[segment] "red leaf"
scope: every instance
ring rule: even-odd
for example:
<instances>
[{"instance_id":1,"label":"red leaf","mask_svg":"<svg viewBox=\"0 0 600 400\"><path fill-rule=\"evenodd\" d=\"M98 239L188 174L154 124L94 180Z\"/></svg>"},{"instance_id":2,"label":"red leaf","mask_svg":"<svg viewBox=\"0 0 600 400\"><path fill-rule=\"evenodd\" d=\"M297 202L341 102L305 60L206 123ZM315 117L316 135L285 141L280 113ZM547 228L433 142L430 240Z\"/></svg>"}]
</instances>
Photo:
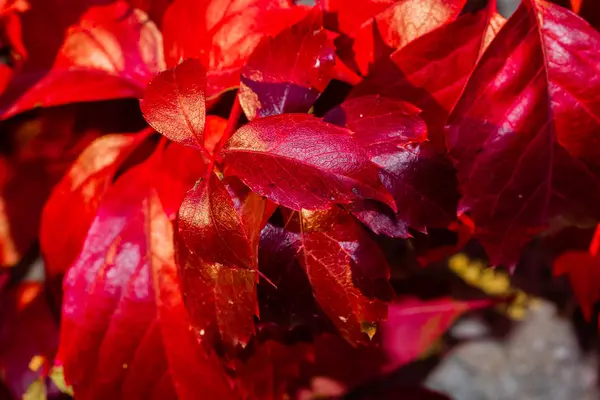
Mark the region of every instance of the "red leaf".
<instances>
[{"instance_id":1,"label":"red leaf","mask_svg":"<svg viewBox=\"0 0 600 400\"><path fill-rule=\"evenodd\" d=\"M238 343L245 346L254 332L254 315L259 314L256 293L258 245L260 230L265 204L265 200L234 181L227 185L212 173L206 178L201 178L194 189L189 192L181 207L179 214L179 228L181 259L180 266L183 285L183 290L194 327L203 335L207 332L212 338L218 331L225 343L234 348Z\"/></svg>"},{"instance_id":2,"label":"red leaf","mask_svg":"<svg viewBox=\"0 0 600 400\"><path fill-rule=\"evenodd\" d=\"M8 398L22 398L27 388L40 374L29 369L29 363L34 356L38 355L51 358L55 350L58 337L58 327L48 306L42 284L38 282L24 281L16 287L0 293L0 387L3 382L9 388L13 396ZM0 396L4 393L0 389Z\"/></svg>"},{"instance_id":3,"label":"red leaf","mask_svg":"<svg viewBox=\"0 0 600 400\"><path fill-rule=\"evenodd\" d=\"M469 210L476 227L475 235L485 247L493 263L513 263L517 259L520 249L533 235L542 230L555 218L568 223L599 217L600 183L594 171L598 165L596 133L600 127L600 104L591 100L600 93L597 66L600 62L596 49L600 47L600 35L581 19L564 8L540 0L527 0L513 15L482 57L449 120L447 143L456 165L462 194L461 210ZM564 35L565 29L569 29L569 36Z\"/></svg>"},{"instance_id":4,"label":"red leaf","mask_svg":"<svg viewBox=\"0 0 600 400\"><path fill-rule=\"evenodd\" d=\"M371 158L375 158L381 154L397 152L399 148L411 143L420 143L427 140L427 127L419 116L420 110L408 102L373 95L350 99L345 101L339 106L329 111L324 117L325 121L346 127L353 132L355 138L368 153Z\"/></svg>"},{"instance_id":5,"label":"red leaf","mask_svg":"<svg viewBox=\"0 0 600 400\"><path fill-rule=\"evenodd\" d=\"M13 265L28 251L38 235L40 219L43 206L53 187L61 178L82 150L102 133L108 131L115 131L115 125L127 129L136 124L135 119L129 123L119 119L120 113L128 113L132 109L118 103L108 106L94 105L94 114L89 114L90 108L79 106L64 107L58 111L43 110L34 115L13 119L3 124L2 146L5 153L0 158L0 266Z\"/></svg>"},{"instance_id":6,"label":"red leaf","mask_svg":"<svg viewBox=\"0 0 600 400\"><path fill-rule=\"evenodd\" d=\"M366 75L371 67L378 59L389 56L395 50L400 49L409 43L433 30L454 20L459 14L467 0L400 0L361 25L360 29L354 34L353 50L358 67L362 74Z\"/></svg>"},{"instance_id":7,"label":"red leaf","mask_svg":"<svg viewBox=\"0 0 600 400\"><path fill-rule=\"evenodd\" d=\"M198 338L191 333L180 293L174 259L172 226L153 187L154 172L162 167L153 159L121 177L103 198L81 254L66 276L61 337L58 359L64 366L66 380L73 385L77 398L169 398L194 399L200 391L210 398L234 398L219 362L198 345Z\"/></svg>"},{"instance_id":8,"label":"red leaf","mask_svg":"<svg viewBox=\"0 0 600 400\"><path fill-rule=\"evenodd\" d=\"M487 300L467 301L460 301L449 298L425 301L414 298L409 298L389 306L388 319L382 326L384 346L390 362L390 368L395 368L415 360L431 347L453 324L456 320L466 312L491 306L491 301Z\"/></svg>"},{"instance_id":9,"label":"red leaf","mask_svg":"<svg viewBox=\"0 0 600 400\"><path fill-rule=\"evenodd\" d=\"M569 251L559 256L554 263L554 276L568 274L574 292L585 317L589 321L592 317L592 312L596 302L600 299L600 261L599 257L600 241L600 227L596 227L596 231L589 248L588 252L576 251Z\"/></svg>"},{"instance_id":10,"label":"red leaf","mask_svg":"<svg viewBox=\"0 0 600 400\"><path fill-rule=\"evenodd\" d=\"M378 247L352 220L348 215L338 209L324 212L310 212L306 211L290 214L286 228L296 233L296 242L298 257L306 272L318 304L344 338L354 345L368 342L367 337L371 338L377 332L376 323L387 317L387 305L373 297L377 295L388 298L393 294L388 282L389 276L389 268L381 251Z\"/></svg>"},{"instance_id":11,"label":"red leaf","mask_svg":"<svg viewBox=\"0 0 600 400\"><path fill-rule=\"evenodd\" d=\"M41 220L40 235L40 244L44 255L45 267L48 274L52 276L64 273L71 265L80 252L90 226L95 216L101 198L110 185L119 165L134 148L137 141L133 135L108 135L98 139L82 152L71 168L63 178L55 187L44 207Z\"/></svg>"},{"instance_id":12,"label":"red leaf","mask_svg":"<svg viewBox=\"0 0 600 400\"><path fill-rule=\"evenodd\" d=\"M490 1L487 8L478 12L465 14L454 21L420 37L391 55L391 61L384 60L376 66L367 78L353 90L350 97L357 97L367 94L379 94L385 97L395 98L413 103L423 111L421 116L427 123L429 131L429 138L440 151L444 150L443 137L443 128L448 114L458 99L464 86L484 48L501 25L503 20L496 11L494 1Z\"/></svg>"},{"instance_id":13,"label":"red leaf","mask_svg":"<svg viewBox=\"0 0 600 400\"><path fill-rule=\"evenodd\" d=\"M367 151L373 163L380 167L379 176L384 185L394 198L398 209L397 214L384 205L373 201L359 201L352 204L349 209L375 233L396 237L409 237L408 226L424 232L427 227L446 227L455 219L458 196L453 168L444 157L439 155L428 145L423 143L426 139L427 132L425 124L418 115L420 110L408 103L375 95L350 99L337 108L332 110L325 116L325 120L344 125L353 132L356 139Z\"/></svg>"},{"instance_id":14,"label":"red leaf","mask_svg":"<svg viewBox=\"0 0 600 400\"><path fill-rule=\"evenodd\" d=\"M14 76L6 90L0 98L0 114L4 114L17 98L45 75L51 67L58 51L62 44L67 28L76 23L84 12L91 6L107 4L114 0L53 0L29 0L31 8L18 17L12 13L13 17L21 22L23 26L21 42L21 32L17 34L18 40L8 44L12 54L11 60L15 61ZM15 35L8 35L14 39ZM60 12L55 11L60 8ZM52 14L52 18L47 17Z\"/></svg>"},{"instance_id":15,"label":"red leaf","mask_svg":"<svg viewBox=\"0 0 600 400\"><path fill-rule=\"evenodd\" d=\"M112 5L92 8L82 16L78 24L71 27L49 73L25 93L1 117L6 118L36 107L46 107L78 102L105 100L117 98L140 97L147 83L156 73L164 68L160 33L152 22L147 21L147 16L139 10L130 11L127 3L118 1Z\"/></svg>"},{"instance_id":16,"label":"red leaf","mask_svg":"<svg viewBox=\"0 0 600 400\"><path fill-rule=\"evenodd\" d=\"M287 114L258 119L240 128L227 143L221 154L225 163L225 174L238 176L254 191L283 206L294 209L325 209L336 203L347 203L357 199L368 198L382 201L395 208L394 203L379 181L375 167L369 160L366 153L354 142L350 131L323 122L309 115L303 114Z\"/></svg>"},{"instance_id":17,"label":"red leaf","mask_svg":"<svg viewBox=\"0 0 600 400\"><path fill-rule=\"evenodd\" d=\"M300 22L293 26L284 30L275 37L266 39L257 46L242 71L240 94L240 101L246 115L250 119L289 112L307 112L326 87L332 77L335 63L334 45L322 27L321 13L313 12Z\"/></svg>"},{"instance_id":18,"label":"red leaf","mask_svg":"<svg viewBox=\"0 0 600 400\"><path fill-rule=\"evenodd\" d=\"M211 264L217 263L227 266L253 269L257 268L257 251L260 232L259 228L265 204L264 199L251 192L240 198L234 198L225 185L215 174L210 174L207 179L201 178L197 183L195 188L189 192L181 207L179 214L179 231L187 246L200 258ZM240 200L242 204L237 205Z\"/></svg>"},{"instance_id":19,"label":"red leaf","mask_svg":"<svg viewBox=\"0 0 600 400\"><path fill-rule=\"evenodd\" d=\"M263 37L275 35L304 17L308 8L290 5L290 1L280 0L212 0L208 1L186 0L176 0L166 12L163 23L163 31L165 43L165 57L169 68L177 65L180 61L190 58L199 58L207 71L207 97L211 98L224 91L239 85L239 72Z\"/></svg>"},{"instance_id":20,"label":"red leaf","mask_svg":"<svg viewBox=\"0 0 600 400\"><path fill-rule=\"evenodd\" d=\"M151 126L168 138L186 145L204 149L204 132L206 107L205 98L206 80L204 68L199 60L189 59L171 69L161 73L151 82L146 91L141 106L144 116Z\"/></svg>"},{"instance_id":21,"label":"red leaf","mask_svg":"<svg viewBox=\"0 0 600 400\"><path fill-rule=\"evenodd\" d=\"M395 214L391 210L380 203L369 201L357 202L351 205L350 210L375 233L381 233L393 237L409 237L408 227L426 233L428 228L447 228L456 218L456 210L459 197L455 175L452 166L445 156L439 155L427 142L420 145L408 145L394 153L382 154L372 160L381 167L380 178L395 200L398 210Z\"/></svg>"}]
</instances>

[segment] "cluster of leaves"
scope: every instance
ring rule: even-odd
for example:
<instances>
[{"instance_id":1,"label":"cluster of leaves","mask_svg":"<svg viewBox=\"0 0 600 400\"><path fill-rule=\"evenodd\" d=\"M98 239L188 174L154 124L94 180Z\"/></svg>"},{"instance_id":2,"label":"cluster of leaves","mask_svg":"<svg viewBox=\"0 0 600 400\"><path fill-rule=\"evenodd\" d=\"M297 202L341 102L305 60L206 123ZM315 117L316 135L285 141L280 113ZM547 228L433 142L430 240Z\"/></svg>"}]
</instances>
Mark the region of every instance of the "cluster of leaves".
<instances>
[{"instance_id":1,"label":"cluster of leaves","mask_svg":"<svg viewBox=\"0 0 600 400\"><path fill-rule=\"evenodd\" d=\"M419 300L406 285L414 271L407 264L427 266L460 251L468 242L482 246L492 264L514 268L526 244L573 226L584 232L600 221L600 100L600 54L599 11L593 0L558 4L545 0L524 0L508 21L498 13L495 1L437 0L323 0L311 7L284 0L0 0L0 79L3 152L0 159L0 263L7 267L0 277L1 303L0 343L19 342L22 352L0 352L0 377L13 396L25 391L23 376L30 358L40 354L62 369L77 398L262 399L336 397L421 356L462 313L494 305L490 297L455 299L437 287L435 300ZM589 254L563 253L555 271L570 274L587 316L600 296L597 237ZM17 333L32 329L38 313L45 327L53 321L52 310L61 317L57 348L22 339ZM27 283L19 273L38 237L46 274L46 285ZM375 398L444 398L423 389L405 385L395 391L389 386Z\"/></svg>"}]
</instances>

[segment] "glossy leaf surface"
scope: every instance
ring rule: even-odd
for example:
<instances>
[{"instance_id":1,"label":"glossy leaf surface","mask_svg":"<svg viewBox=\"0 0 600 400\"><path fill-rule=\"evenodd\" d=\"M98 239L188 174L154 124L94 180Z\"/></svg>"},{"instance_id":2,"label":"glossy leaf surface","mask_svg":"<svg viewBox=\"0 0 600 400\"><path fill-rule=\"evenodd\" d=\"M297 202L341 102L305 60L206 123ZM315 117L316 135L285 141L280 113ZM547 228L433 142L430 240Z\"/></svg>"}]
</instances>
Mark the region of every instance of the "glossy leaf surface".
<instances>
[{"instance_id":1,"label":"glossy leaf surface","mask_svg":"<svg viewBox=\"0 0 600 400\"><path fill-rule=\"evenodd\" d=\"M370 67L378 60L403 47L414 40L441 26L452 21L458 16L466 2L465 0L400 0L395 3L371 19L362 24L354 36L353 50L358 68L364 76L368 73Z\"/></svg>"},{"instance_id":2,"label":"glossy leaf surface","mask_svg":"<svg viewBox=\"0 0 600 400\"><path fill-rule=\"evenodd\" d=\"M64 177L56 186L46 203L42 214L40 232L40 243L44 256L46 270L50 275L54 275L65 272L71 265L80 252L88 230L95 216L101 197L109 187L119 165L127 153L133 149L136 140L133 135L109 135L101 138L92 143L79 157Z\"/></svg>"},{"instance_id":3,"label":"glossy leaf surface","mask_svg":"<svg viewBox=\"0 0 600 400\"><path fill-rule=\"evenodd\" d=\"M255 49L242 71L240 94L240 102L248 119L292 112L307 112L331 79L335 62L335 49L333 43L322 26L320 12L313 11L306 18L295 25L284 30L274 37L262 41Z\"/></svg>"},{"instance_id":4,"label":"glossy leaf surface","mask_svg":"<svg viewBox=\"0 0 600 400\"><path fill-rule=\"evenodd\" d=\"M63 307L63 325L58 359L64 366L66 380L73 385L76 396L87 397L133 398L144 397L194 399L198 389L215 398L234 398L217 360L199 346L198 339L189 329L188 316L183 306L174 259L172 225L151 182L152 163L145 163L122 177L103 199L88 235L82 252L65 278L65 299Z\"/></svg>"},{"instance_id":5,"label":"glossy leaf surface","mask_svg":"<svg viewBox=\"0 0 600 400\"><path fill-rule=\"evenodd\" d=\"M378 180L376 167L369 161L366 152L357 145L348 130L325 123L309 115L297 114L269 117L254 121L240 128L227 143L222 152L226 174L237 176L253 190L275 202L292 209L325 209L336 203L348 203L353 200L364 198L376 199L394 207L393 201Z\"/></svg>"},{"instance_id":6,"label":"glossy leaf surface","mask_svg":"<svg viewBox=\"0 0 600 400\"><path fill-rule=\"evenodd\" d=\"M189 192L180 209L178 223L180 240L181 260L180 266L184 293L193 324L198 331L210 334L220 333L225 343L234 347L239 343L245 346L254 331L254 316L259 312L256 296L258 250L258 243L265 202L263 198L251 192L238 181L227 186L214 173L198 181L195 188Z\"/></svg>"},{"instance_id":7,"label":"glossy leaf surface","mask_svg":"<svg viewBox=\"0 0 600 400\"><path fill-rule=\"evenodd\" d=\"M544 229L551 222L570 223L598 217L599 183L596 173L598 164L595 135L599 128L600 105L596 100L600 93L597 49L600 44L600 35L586 23L566 9L544 1L528 0L522 4L489 47L471 77L468 84L449 121L447 143L456 165L462 194L461 210L469 210L476 226L475 235L484 245L494 263L513 263L523 245L536 233ZM569 36L563 35L568 26Z\"/></svg>"},{"instance_id":8,"label":"glossy leaf surface","mask_svg":"<svg viewBox=\"0 0 600 400\"><path fill-rule=\"evenodd\" d=\"M205 97L206 83L205 70L199 60L189 59L171 69L159 74L148 86L141 104L141 108L145 118L151 126L168 138L186 145L203 148L204 144L204 132L206 108Z\"/></svg>"},{"instance_id":9,"label":"glossy leaf surface","mask_svg":"<svg viewBox=\"0 0 600 400\"><path fill-rule=\"evenodd\" d=\"M129 4L119 1L109 6L92 8L82 16L78 23L70 28L51 68L47 75L24 94L3 115L3 119L39 106L47 107L77 102L92 101L141 96L148 81L158 72L165 68L162 52L162 39L159 31L152 22L147 21L147 16L139 10L129 11Z\"/></svg>"},{"instance_id":10,"label":"glossy leaf surface","mask_svg":"<svg viewBox=\"0 0 600 400\"><path fill-rule=\"evenodd\" d=\"M207 1L185 0L176 0L168 9L164 18L165 57L168 66L173 67L181 61L190 58L199 58L207 71L207 97L211 98L226 90L239 86L239 72L263 37L275 35L303 18L308 11L305 7L293 6L286 0L211 0Z\"/></svg>"},{"instance_id":11,"label":"glossy leaf surface","mask_svg":"<svg viewBox=\"0 0 600 400\"><path fill-rule=\"evenodd\" d=\"M476 62L502 24L504 19L495 11L495 2L491 1L486 8L475 13L468 13L451 22L420 37L392 54L389 60L383 60L375 66L367 78L352 91L351 98L370 94L377 94L410 102L423 111L421 117L427 122L430 139L437 149L443 150L443 128L448 114L456 102Z\"/></svg>"}]
</instances>

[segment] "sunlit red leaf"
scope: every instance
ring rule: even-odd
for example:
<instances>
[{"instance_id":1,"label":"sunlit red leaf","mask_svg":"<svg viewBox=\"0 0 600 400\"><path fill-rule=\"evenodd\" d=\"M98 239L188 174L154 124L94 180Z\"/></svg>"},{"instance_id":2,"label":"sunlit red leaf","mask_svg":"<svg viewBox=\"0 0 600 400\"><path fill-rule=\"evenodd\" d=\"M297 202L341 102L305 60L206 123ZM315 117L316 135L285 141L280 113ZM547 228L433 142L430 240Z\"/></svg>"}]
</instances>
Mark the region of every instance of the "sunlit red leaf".
<instances>
[{"instance_id":1,"label":"sunlit red leaf","mask_svg":"<svg viewBox=\"0 0 600 400\"><path fill-rule=\"evenodd\" d=\"M350 131L323 122L307 114L288 114L258 119L240 128L230 139L221 153L225 164L225 174L237 176L256 192L283 206L294 209L325 209L336 203L348 203L353 200L365 198L376 199L395 207L389 195L378 180L376 167L369 161L367 154L353 139Z\"/></svg>"},{"instance_id":2,"label":"sunlit red leaf","mask_svg":"<svg viewBox=\"0 0 600 400\"><path fill-rule=\"evenodd\" d=\"M148 86L141 104L141 108L145 118L151 126L168 138L175 141L202 149L204 145L204 134L206 105L205 101L206 79L206 72L199 60L189 59L171 69L160 73Z\"/></svg>"},{"instance_id":3,"label":"sunlit red leaf","mask_svg":"<svg viewBox=\"0 0 600 400\"><path fill-rule=\"evenodd\" d=\"M581 19L562 7L539 0L528 0L522 4L489 47L473 73L465 90L450 118L447 140L451 155L455 160L462 194L461 209L469 211L476 227L475 235L483 244L494 263L514 263L522 246L535 234L547 227L549 222L566 223L586 221L600 216L597 205L600 200L600 182L596 173L598 163L596 134L600 126L600 103L594 101L600 91L597 66L600 60L596 50L600 45L600 35ZM569 35L563 35L568 27Z\"/></svg>"},{"instance_id":4,"label":"sunlit red leaf","mask_svg":"<svg viewBox=\"0 0 600 400\"><path fill-rule=\"evenodd\" d=\"M17 54L19 58L11 57L17 62L14 69L14 76L0 100L0 114L4 114L11 105L33 85L46 75L51 68L57 53L63 42L68 27L77 23L80 18L91 6L110 4L114 0L28 0L30 6L28 10L16 18L23 27L22 32L22 40L15 41L9 46L12 54ZM17 36L21 39L21 32ZM52 14L52 18L47 17ZM60 12L56 12L59 8Z\"/></svg>"},{"instance_id":5,"label":"sunlit red leaf","mask_svg":"<svg viewBox=\"0 0 600 400\"><path fill-rule=\"evenodd\" d=\"M91 114L92 107L78 106L64 107L54 111L44 110L34 115L25 116L4 122L2 130L2 154L0 158L0 265L14 265L30 248L37 237L42 209L55 184L59 181L82 150L102 133L108 131L119 132L119 129L134 129L138 121L130 116L131 108L124 104L116 103L112 105L95 105ZM123 122L122 115L128 113L128 120Z\"/></svg>"},{"instance_id":6,"label":"sunlit red leaf","mask_svg":"<svg viewBox=\"0 0 600 400\"><path fill-rule=\"evenodd\" d=\"M75 396L85 398L172 398L195 399L199 390L210 398L234 398L219 362L199 345L199 338L190 331L187 314L183 306L174 259L173 227L153 186L153 172L162 166L154 158L119 179L102 200L81 254L66 276L61 337L58 361L64 366L66 381L74 386Z\"/></svg>"},{"instance_id":7,"label":"sunlit red leaf","mask_svg":"<svg viewBox=\"0 0 600 400\"><path fill-rule=\"evenodd\" d=\"M352 91L351 98L369 94L379 94L385 97L392 97L412 103L423 111L421 117L427 122L430 140L438 150L443 151L443 128L448 114L458 99L465 84L482 52L504 20L496 11L494 1L490 1L486 8L475 13L468 13L451 22L420 37L394 53L390 56L391 60L383 60L375 66L367 78Z\"/></svg>"},{"instance_id":8,"label":"sunlit red leaf","mask_svg":"<svg viewBox=\"0 0 600 400\"><path fill-rule=\"evenodd\" d=\"M180 209L178 223L181 244L179 256L183 290L194 327L203 335L208 334L211 338L219 332L225 344L235 347L238 343L245 346L254 332L254 317L258 312L256 293L258 250L260 227L265 206L265 200L247 189L237 179L227 183L222 182L215 174L211 173L205 178L201 178L194 189L189 192Z\"/></svg>"},{"instance_id":9,"label":"sunlit red leaf","mask_svg":"<svg viewBox=\"0 0 600 400\"><path fill-rule=\"evenodd\" d=\"M58 326L55 321L46 301L42 283L29 281L24 281L17 286L0 294L0 386L3 382L15 398L22 398L27 388L40 374L29 369L30 360L37 355L51 358L55 351L58 338Z\"/></svg>"},{"instance_id":10,"label":"sunlit red leaf","mask_svg":"<svg viewBox=\"0 0 600 400\"><path fill-rule=\"evenodd\" d=\"M582 309L584 315L589 321L592 317L592 311L595 304L600 298L600 261L599 257L600 243L600 228L598 227L587 252L579 251L568 251L558 257L554 263L554 275L568 275L576 297Z\"/></svg>"},{"instance_id":11,"label":"sunlit red leaf","mask_svg":"<svg viewBox=\"0 0 600 400\"><path fill-rule=\"evenodd\" d=\"M65 272L79 254L89 228L95 216L101 197L109 187L120 164L128 153L133 150L136 140L134 135L108 135L97 140L88 147L79 157L68 172L53 190L44 207L41 220L40 235L40 243L44 256L46 270L51 276Z\"/></svg>"},{"instance_id":12,"label":"sunlit red leaf","mask_svg":"<svg viewBox=\"0 0 600 400\"><path fill-rule=\"evenodd\" d=\"M322 27L321 13L313 12L300 22L293 26L284 30L275 37L264 40L255 49L242 71L240 93L240 101L246 115L250 119L289 112L307 112L332 78L335 61L334 46L329 36Z\"/></svg>"},{"instance_id":13,"label":"sunlit red leaf","mask_svg":"<svg viewBox=\"0 0 600 400\"><path fill-rule=\"evenodd\" d=\"M147 16L139 10L131 10L129 5L121 0L111 5L92 8L82 16L78 23L70 28L64 41L48 74L25 93L3 114L3 119L36 107L47 107L77 102L92 101L131 97L136 98L141 96L148 81L165 66L162 51L162 39L160 33L154 24L147 20Z\"/></svg>"},{"instance_id":14,"label":"sunlit red leaf","mask_svg":"<svg viewBox=\"0 0 600 400\"><path fill-rule=\"evenodd\" d=\"M173 67L183 60L190 58L199 58L207 71L207 97L211 98L228 89L238 86L240 71L262 38L275 35L304 17L308 9L300 6L296 6L285 0L211 0L207 1L185 0L176 0L167 10L164 19L165 58L169 67Z\"/></svg>"},{"instance_id":15,"label":"sunlit red leaf","mask_svg":"<svg viewBox=\"0 0 600 400\"><path fill-rule=\"evenodd\" d=\"M369 68L378 60L389 55L395 50L400 49L409 43L435 29L454 20L459 14L467 0L400 0L364 23L354 35L353 51L358 68L364 76L369 72Z\"/></svg>"},{"instance_id":16,"label":"sunlit red leaf","mask_svg":"<svg viewBox=\"0 0 600 400\"><path fill-rule=\"evenodd\" d=\"M414 298L407 298L389 306L388 319L382 325L383 337L383 345L388 357L389 365L396 367L415 360L430 348L452 325L458 318L467 312L487 307L492 304L490 300L462 301L447 298L424 301Z\"/></svg>"}]
</instances>

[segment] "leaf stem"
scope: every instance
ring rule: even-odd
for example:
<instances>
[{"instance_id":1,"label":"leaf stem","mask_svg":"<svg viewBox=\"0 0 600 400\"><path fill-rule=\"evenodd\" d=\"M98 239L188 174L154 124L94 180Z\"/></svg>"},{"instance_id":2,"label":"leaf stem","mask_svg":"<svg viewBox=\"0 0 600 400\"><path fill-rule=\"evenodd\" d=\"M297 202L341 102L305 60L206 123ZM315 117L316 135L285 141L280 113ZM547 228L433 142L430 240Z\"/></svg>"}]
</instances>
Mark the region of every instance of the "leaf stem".
<instances>
[{"instance_id":1,"label":"leaf stem","mask_svg":"<svg viewBox=\"0 0 600 400\"><path fill-rule=\"evenodd\" d=\"M238 122L242 113L242 110L238 95L236 94L235 100L231 111L229 116L227 125L223 134L223 135L214 150L214 154L217 155L227 142L234 132L236 130Z\"/></svg>"}]
</instances>

